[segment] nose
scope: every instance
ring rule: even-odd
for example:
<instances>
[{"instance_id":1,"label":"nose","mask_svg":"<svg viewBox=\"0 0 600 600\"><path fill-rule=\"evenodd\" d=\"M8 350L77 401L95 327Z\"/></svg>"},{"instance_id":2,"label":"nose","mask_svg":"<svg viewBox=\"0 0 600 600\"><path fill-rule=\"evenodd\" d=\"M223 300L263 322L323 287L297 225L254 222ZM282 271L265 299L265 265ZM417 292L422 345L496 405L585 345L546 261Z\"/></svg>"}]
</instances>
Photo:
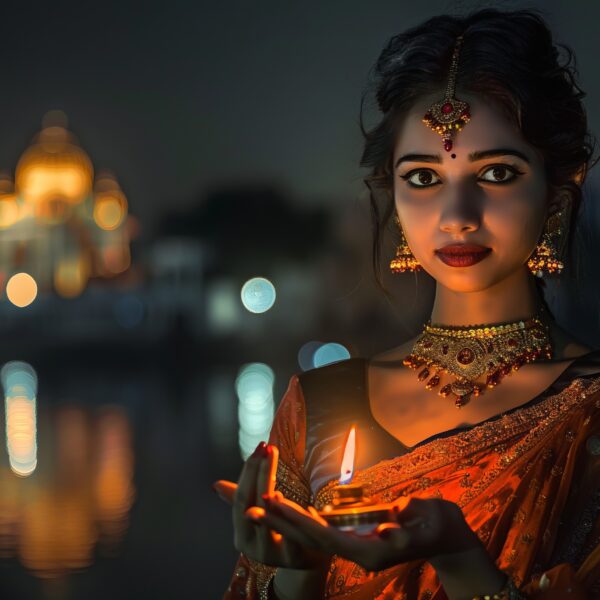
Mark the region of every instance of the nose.
<instances>
[{"instance_id":1,"label":"nose","mask_svg":"<svg viewBox=\"0 0 600 600\"><path fill-rule=\"evenodd\" d=\"M462 233L475 231L481 226L481 203L477 200L476 195L473 190L469 190L467 186L456 186L453 190L449 190L447 197L443 201L443 207L440 218L440 230L449 233Z\"/></svg>"}]
</instances>

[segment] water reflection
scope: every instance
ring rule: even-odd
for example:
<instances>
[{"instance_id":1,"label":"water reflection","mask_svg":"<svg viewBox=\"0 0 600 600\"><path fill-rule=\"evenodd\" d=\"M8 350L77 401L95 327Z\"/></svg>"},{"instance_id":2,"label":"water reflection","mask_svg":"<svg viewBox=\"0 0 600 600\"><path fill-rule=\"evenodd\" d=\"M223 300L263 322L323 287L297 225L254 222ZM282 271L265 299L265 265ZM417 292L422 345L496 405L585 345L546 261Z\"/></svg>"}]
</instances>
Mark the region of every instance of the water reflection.
<instances>
[{"instance_id":1,"label":"water reflection","mask_svg":"<svg viewBox=\"0 0 600 600\"><path fill-rule=\"evenodd\" d=\"M134 498L132 441L130 427L125 411L120 407L106 406L93 410L77 406L61 406L43 416L40 421L40 465L35 474L27 479L17 477L6 468L0 468L0 552L4 558L15 557L37 577L48 578L64 576L70 572L88 567L93 561L95 548L106 555L114 552L126 531L129 511Z\"/></svg>"}]
</instances>

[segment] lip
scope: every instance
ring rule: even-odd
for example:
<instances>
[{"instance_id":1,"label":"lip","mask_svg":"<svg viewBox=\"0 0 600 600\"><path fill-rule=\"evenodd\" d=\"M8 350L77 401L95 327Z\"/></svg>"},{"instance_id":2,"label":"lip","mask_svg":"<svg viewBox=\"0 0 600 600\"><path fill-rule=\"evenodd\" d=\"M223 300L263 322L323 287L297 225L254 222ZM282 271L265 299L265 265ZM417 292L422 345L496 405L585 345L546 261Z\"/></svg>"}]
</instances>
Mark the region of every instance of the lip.
<instances>
[{"instance_id":1,"label":"lip","mask_svg":"<svg viewBox=\"0 0 600 600\"><path fill-rule=\"evenodd\" d=\"M491 252L491 248L487 248L482 246L469 244L457 244L453 245L449 245L435 251L436 255L447 265L457 267L465 267L473 265L481 261Z\"/></svg>"}]
</instances>

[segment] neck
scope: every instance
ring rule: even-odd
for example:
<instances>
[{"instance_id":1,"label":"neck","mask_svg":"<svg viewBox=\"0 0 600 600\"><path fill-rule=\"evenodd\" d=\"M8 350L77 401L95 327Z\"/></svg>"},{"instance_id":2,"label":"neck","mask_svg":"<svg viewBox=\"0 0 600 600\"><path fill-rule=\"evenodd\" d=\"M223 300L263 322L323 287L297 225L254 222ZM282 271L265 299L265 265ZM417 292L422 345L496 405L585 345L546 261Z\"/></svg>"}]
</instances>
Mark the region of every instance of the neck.
<instances>
[{"instance_id":1,"label":"neck","mask_svg":"<svg viewBox=\"0 0 600 600\"><path fill-rule=\"evenodd\" d=\"M473 292L462 292L450 289L437 282L434 303L430 319L432 323L450 326L463 326L485 324L507 323L527 319L538 313L542 305L541 300L534 281L530 274L524 268L485 290Z\"/></svg>"}]
</instances>

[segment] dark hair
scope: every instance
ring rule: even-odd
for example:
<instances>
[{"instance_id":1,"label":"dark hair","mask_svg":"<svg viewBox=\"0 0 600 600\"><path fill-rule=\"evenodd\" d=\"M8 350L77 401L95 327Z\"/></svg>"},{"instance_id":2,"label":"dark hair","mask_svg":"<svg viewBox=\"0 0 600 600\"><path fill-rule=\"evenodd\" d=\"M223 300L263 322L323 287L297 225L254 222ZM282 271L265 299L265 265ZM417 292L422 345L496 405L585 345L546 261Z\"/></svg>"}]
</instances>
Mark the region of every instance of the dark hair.
<instances>
[{"instance_id":1,"label":"dark hair","mask_svg":"<svg viewBox=\"0 0 600 600\"><path fill-rule=\"evenodd\" d=\"M582 197L581 188L589 168L598 160L591 162L596 145L595 138L588 132L586 112L581 99L586 95L576 82L577 71L575 57L569 46L554 43L550 31L543 18L535 10L500 11L496 9L483 9L462 17L447 15L436 16L421 24L391 38L381 53L371 72L371 82L362 96L360 122L365 143L360 165L371 169L365 182L369 188L373 231L372 260L377 285L387 294L380 275L383 234L394 211L392 160L397 127L402 117L420 97L444 90L447 84L452 53L458 36L463 35L456 80L457 96L463 91L472 93L495 103L518 125L524 138L543 154L548 183L553 186L569 186L574 194L569 231L573 230ZM378 108L384 115L372 129L365 128L365 103L373 91ZM535 278L543 302L543 280ZM566 248L571 251L573 234ZM562 60L558 48L565 52Z\"/></svg>"}]
</instances>

